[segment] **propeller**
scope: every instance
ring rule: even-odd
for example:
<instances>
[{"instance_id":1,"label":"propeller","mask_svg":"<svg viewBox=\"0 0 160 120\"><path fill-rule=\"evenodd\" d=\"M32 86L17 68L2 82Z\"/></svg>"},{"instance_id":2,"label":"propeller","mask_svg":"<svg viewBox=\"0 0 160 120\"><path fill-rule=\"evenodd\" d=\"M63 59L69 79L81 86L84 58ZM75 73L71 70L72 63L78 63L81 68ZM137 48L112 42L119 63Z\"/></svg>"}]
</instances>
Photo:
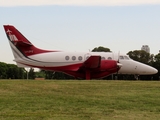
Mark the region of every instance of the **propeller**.
<instances>
[{"instance_id":1,"label":"propeller","mask_svg":"<svg viewBox=\"0 0 160 120\"><path fill-rule=\"evenodd\" d=\"M120 50L118 53L118 58L117 63L119 63L119 62Z\"/></svg>"},{"instance_id":2,"label":"propeller","mask_svg":"<svg viewBox=\"0 0 160 120\"><path fill-rule=\"evenodd\" d=\"M118 66L117 69L117 73L116 74L118 80L118 72L122 66L122 65L119 61L120 54L120 50L118 53L117 66Z\"/></svg>"}]
</instances>

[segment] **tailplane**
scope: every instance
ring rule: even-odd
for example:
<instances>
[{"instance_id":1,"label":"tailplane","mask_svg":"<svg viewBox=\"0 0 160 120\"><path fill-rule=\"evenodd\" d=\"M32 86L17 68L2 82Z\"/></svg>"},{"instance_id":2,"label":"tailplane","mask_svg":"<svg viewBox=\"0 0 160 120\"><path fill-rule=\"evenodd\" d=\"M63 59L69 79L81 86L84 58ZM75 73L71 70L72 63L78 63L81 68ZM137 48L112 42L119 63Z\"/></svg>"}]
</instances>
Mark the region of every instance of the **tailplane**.
<instances>
[{"instance_id":1,"label":"tailplane","mask_svg":"<svg viewBox=\"0 0 160 120\"><path fill-rule=\"evenodd\" d=\"M14 26L10 25L4 25L4 29L6 33L8 39L13 53L15 59L14 61L18 63L16 64L20 67L25 67L25 65L20 63L23 63L18 61L22 61L24 62L30 60L29 57L30 56L42 53L52 52L54 51L44 50L40 49L35 47L32 43L19 32Z\"/></svg>"},{"instance_id":2,"label":"tailplane","mask_svg":"<svg viewBox=\"0 0 160 120\"><path fill-rule=\"evenodd\" d=\"M8 39L11 45L11 47L13 51L14 52L15 52L15 48L17 48L23 55L27 57L28 56L37 54L41 53L50 52L52 51L44 50L37 48L26 38L13 26L9 25L4 25L4 28Z\"/></svg>"}]
</instances>

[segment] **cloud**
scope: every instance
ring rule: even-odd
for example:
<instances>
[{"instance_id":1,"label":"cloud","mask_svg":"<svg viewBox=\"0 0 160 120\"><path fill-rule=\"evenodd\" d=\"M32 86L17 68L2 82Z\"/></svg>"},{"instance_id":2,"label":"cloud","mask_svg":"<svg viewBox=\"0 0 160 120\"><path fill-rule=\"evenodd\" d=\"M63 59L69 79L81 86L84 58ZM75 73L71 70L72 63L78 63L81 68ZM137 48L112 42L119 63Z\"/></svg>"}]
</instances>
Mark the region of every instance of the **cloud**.
<instances>
[{"instance_id":1,"label":"cloud","mask_svg":"<svg viewBox=\"0 0 160 120\"><path fill-rule=\"evenodd\" d=\"M0 6L34 6L51 5L57 5L68 6L66 5L75 6L124 6L137 5L141 5L156 4L160 4L160 0L0 0Z\"/></svg>"}]
</instances>

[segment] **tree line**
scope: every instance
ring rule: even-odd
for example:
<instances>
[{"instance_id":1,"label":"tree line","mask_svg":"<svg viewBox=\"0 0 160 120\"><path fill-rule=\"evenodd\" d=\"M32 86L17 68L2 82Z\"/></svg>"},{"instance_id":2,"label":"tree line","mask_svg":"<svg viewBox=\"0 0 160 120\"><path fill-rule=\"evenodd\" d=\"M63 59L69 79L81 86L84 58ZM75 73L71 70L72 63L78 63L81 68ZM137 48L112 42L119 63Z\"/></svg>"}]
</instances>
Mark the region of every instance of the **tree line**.
<instances>
[{"instance_id":1,"label":"tree line","mask_svg":"<svg viewBox=\"0 0 160 120\"><path fill-rule=\"evenodd\" d=\"M75 79L74 77L67 75L61 72L46 71L44 70L35 71L34 68L27 69L27 70L24 68L18 68L17 65L4 63L5 62L0 62L0 79L33 79L37 78L54 79ZM148 53L142 50L133 50L135 51L130 51L126 54L132 59L140 62L151 66L157 69L158 71L158 73L154 75L142 75L138 76L132 75L123 75L117 74L111 75L107 77L103 78L104 79L109 80L113 79L128 80L133 80L137 79L144 80L159 80L160 72L160 53L156 54L156 55ZM97 47L92 50L92 52L110 52L112 51L108 48L106 48L101 46L99 47L97 49Z\"/></svg>"},{"instance_id":2,"label":"tree line","mask_svg":"<svg viewBox=\"0 0 160 120\"><path fill-rule=\"evenodd\" d=\"M19 68L15 65L13 64L9 64L2 62L0 62L0 79L24 79L25 75L25 69L23 68Z\"/></svg>"}]
</instances>

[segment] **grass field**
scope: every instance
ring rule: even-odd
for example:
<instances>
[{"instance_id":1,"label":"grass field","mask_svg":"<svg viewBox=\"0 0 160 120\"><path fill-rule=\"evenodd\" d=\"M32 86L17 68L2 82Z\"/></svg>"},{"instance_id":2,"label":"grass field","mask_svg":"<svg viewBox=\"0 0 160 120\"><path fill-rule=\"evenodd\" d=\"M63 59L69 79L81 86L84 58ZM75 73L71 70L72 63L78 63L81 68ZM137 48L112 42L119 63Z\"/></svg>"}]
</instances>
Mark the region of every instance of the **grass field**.
<instances>
[{"instance_id":1,"label":"grass field","mask_svg":"<svg viewBox=\"0 0 160 120\"><path fill-rule=\"evenodd\" d=\"M160 120L160 81L103 81L97 80L85 81L77 81L71 80L67 81L59 80L47 80L43 81L29 80L0 80L0 120L151 120Z\"/></svg>"}]
</instances>

